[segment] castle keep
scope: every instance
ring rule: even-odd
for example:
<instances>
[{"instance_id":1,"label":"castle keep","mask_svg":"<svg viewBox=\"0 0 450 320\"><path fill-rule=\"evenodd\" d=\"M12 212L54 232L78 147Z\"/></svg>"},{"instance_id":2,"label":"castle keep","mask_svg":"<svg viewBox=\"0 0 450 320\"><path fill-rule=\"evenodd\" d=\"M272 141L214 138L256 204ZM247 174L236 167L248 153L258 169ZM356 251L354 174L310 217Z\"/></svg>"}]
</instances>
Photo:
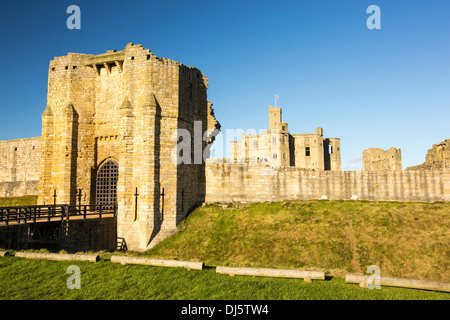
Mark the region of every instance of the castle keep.
<instances>
[{"instance_id":1,"label":"castle keep","mask_svg":"<svg viewBox=\"0 0 450 320\"><path fill-rule=\"evenodd\" d=\"M259 134L242 135L241 141L232 141L230 148L231 158L234 162L253 161L276 167L285 166L291 166L299 168L318 170L330 170L341 171L340 138L323 138L323 129L319 127L311 134L291 134L288 129L288 123L282 121L282 108L269 106L269 130L263 132Z\"/></svg>"},{"instance_id":2,"label":"castle keep","mask_svg":"<svg viewBox=\"0 0 450 320\"><path fill-rule=\"evenodd\" d=\"M144 251L174 232L177 225L193 207L203 203L330 199L348 200L353 199L409 201L450 201L450 172L449 139L432 147L424 164L402 171L400 148L385 150L374 148L363 151L363 171L341 171L341 147L339 138L324 138L323 128L318 127L314 133L296 134L288 132L288 123L283 121L281 108L269 106L269 129L258 134L243 134L241 141L232 142L230 159L198 159L198 151L207 157L208 146L213 142L215 133L220 127L207 96L208 80L199 70L168 59L158 57L140 45L129 44L121 51L112 50L100 55L73 53L54 58L49 64L47 105L42 115L42 137L0 141L0 197L31 195L38 195L38 204L92 204L117 205L117 236L124 239L129 250ZM180 132L188 132L194 138L189 140ZM194 133L201 130L200 140ZM188 147L180 150L180 143Z\"/></svg>"}]
</instances>

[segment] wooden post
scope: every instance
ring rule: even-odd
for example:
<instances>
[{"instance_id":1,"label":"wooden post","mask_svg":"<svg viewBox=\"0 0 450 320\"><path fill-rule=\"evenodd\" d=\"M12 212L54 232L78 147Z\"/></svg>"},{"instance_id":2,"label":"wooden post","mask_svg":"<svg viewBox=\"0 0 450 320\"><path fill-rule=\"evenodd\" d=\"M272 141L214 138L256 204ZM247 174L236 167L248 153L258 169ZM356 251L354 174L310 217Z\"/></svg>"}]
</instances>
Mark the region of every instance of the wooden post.
<instances>
[{"instance_id":1,"label":"wooden post","mask_svg":"<svg viewBox=\"0 0 450 320\"><path fill-rule=\"evenodd\" d=\"M97 262L101 259L98 255L78 254L67 254L49 253L45 253L23 252L18 252L14 255L17 257L31 259L42 259L46 260L65 261L84 261Z\"/></svg>"},{"instance_id":2,"label":"wooden post","mask_svg":"<svg viewBox=\"0 0 450 320\"><path fill-rule=\"evenodd\" d=\"M124 265L127 264L134 264L155 266L170 267L182 267L193 270L202 270L204 263L202 262L196 262L173 260L168 260L148 258L143 257L123 256L117 256L113 255L111 258L111 263L119 263Z\"/></svg>"},{"instance_id":3,"label":"wooden post","mask_svg":"<svg viewBox=\"0 0 450 320\"><path fill-rule=\"evenodd\" d=\"M7 251L0 251L0 256L3 257L10 255L11 254Z\"/></svg>"},{"instance_id":4,"label":"wooden post","mask_svg":"<svg viewBox=\"0 0 450 320\"><path fill-rule=\"evenodd\" d=\"M404 278L384 277L380 277L380 286L386 286L401 287L418 289L438 291L450 292L450 283L444 282L426 280L410 279ZM346 283L355 283L360 284L361 287L367 287L367 281L370 275L346 274Z\"/></svg>"},{"instance_id":5,"label":"wooden post","mask_svg":"<svg viewBox=\"0 0 450 320\"><path fill-rule=\"evenodd\" d=\"M79 189L79 192L77 196L78 196L79 214L80 213L81 215L81 203L82 193L82 189Z\"/></svg>"},{"instance_id":6,"label":"wooden post","mask_svg":"<svg viewBox=\"0 0 450 320\"><path fill-rule=\"evenodd\" d=\"M322 271L313 271L290 269L278 269L256 268L248 268L228 267L224 267L218 266L216 268L216 272L221 274L238 275L254 276L271 277L294 278L299 278L304 279L307 283L314 279L319 280L325 280L325 273Z\"/></svg>"}]
</instances>

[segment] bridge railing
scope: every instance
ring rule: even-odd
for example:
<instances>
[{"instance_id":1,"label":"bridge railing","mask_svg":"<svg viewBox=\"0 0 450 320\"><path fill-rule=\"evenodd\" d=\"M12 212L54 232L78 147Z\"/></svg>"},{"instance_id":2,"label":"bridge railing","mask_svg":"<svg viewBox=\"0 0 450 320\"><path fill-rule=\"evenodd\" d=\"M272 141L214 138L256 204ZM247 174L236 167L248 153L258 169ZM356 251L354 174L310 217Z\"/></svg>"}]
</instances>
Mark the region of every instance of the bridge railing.
<instances>
[{"instance_id":1,"label":"bridge railing","mask_svg":"<svg viewBox=\"0 0 450 320\"><path fill-rule=\"evenodd\" d=\"M25 223L47 221L54 221L60 219L61 221L68 220L75 217L84 219L91 218L95 216L99 218L107 216L117 216L117 205L107 205L103 204L101 205L38 205L32 206L0 207L0 224L5 223L7 226L10 222L19 223Z\"/></svg>"}]
</instances>

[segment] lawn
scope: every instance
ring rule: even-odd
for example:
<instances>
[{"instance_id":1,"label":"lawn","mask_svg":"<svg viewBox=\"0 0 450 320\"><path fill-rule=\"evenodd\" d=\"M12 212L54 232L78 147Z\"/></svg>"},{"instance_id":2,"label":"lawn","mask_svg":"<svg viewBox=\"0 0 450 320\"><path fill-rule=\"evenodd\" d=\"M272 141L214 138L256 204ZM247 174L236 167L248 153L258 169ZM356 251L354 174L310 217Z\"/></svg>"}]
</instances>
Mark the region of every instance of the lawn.
<instances>
[{"instance_id":1,"label":"lawn","mask_svg":"<svg viewBox=\"0 0 450 320\"><path fill-rule=\"evenodd\" d=\"M293 202L261 203L243 206L214 204L197 208L178 226L179 232L145 253L113 253L205 262L206 269L202 271L189 271L185 269L113 264L108 261L112 253L100 252L102 259L99 263L65 262L27 260L14 257L0 258L0 300L16 299L25 300L43 299L122 300L134 299L195 300L199 299L226 300L285 300L395 299L449 299L450 294L428 291L398 288L364 289L357 285L345 283L344 277L346 273L364 274L369 265L380 266L381 276L388 276L445 281L450 281L450 203L416 203L318 200ZM256 277L233 277L217 274L214 267L219 265L321 270L326 272L327 280L308 283L298 279L275 279ZM81 289L69 290L66 285L68 277L67 268L74 264L81 268ZM0 205L34 204L35 198L0 199Z\"/></svg>"},{"instance_id":2,"label":"lawn","mask_svg":"<svg viewBox=\"0 0 450 320\"><path fill-rule=\"evenodd\" d=\"M246 300L298 300L311 299L316 300L369 299L449 299L449 294L400 288L363 289L356 285L346 284L344 280L336 278L330 280L307 283L300 279L279 279L252 277L233 277L216 273L214 268L208 268L202 271L189 271L182 268L169 268L114 264L104 259L97 263L81 262L65 262L38 260L29 260L13 257L0 258L0 300L64 300L68 299L85 300ZM67 281L71 274L66 271L70 265L77 265L81 272L81 289L68 289Z\"/></svg>"}]
</instances>

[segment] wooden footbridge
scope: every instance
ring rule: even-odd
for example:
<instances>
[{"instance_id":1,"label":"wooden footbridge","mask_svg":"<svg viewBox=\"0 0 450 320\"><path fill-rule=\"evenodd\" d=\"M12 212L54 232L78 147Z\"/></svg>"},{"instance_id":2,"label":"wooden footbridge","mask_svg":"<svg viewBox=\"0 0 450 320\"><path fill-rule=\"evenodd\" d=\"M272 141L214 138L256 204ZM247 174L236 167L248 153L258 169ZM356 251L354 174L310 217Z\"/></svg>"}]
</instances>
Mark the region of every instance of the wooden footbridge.
<instances>
[{"instance_id":1,"label":"wooden footbridge","mask_svg":"<svg viewBox=\"0 0 450 320\"><path fill-rule=\"evenodd\" d=\"M33 206L1 207L0 208L0 226L5 225L25 223L49 222L54 221L68 221L72 219L81 219L98 218L115 217L117 213L117 205L35 205Z\"/></svg>"}]
</instances>

